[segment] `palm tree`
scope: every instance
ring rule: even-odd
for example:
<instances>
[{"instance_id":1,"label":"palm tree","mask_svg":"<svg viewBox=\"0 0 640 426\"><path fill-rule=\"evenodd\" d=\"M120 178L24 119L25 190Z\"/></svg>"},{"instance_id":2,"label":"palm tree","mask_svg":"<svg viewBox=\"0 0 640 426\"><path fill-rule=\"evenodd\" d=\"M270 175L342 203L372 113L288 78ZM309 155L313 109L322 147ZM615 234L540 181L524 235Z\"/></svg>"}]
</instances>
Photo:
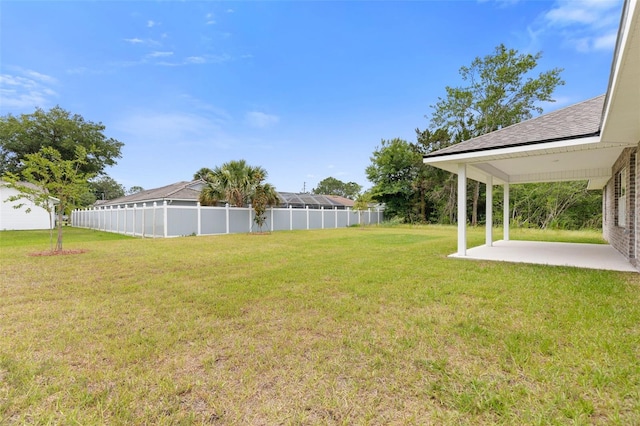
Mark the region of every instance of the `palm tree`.
<instances>
[{"instance_id":1,"label":"palm tree","mask_svg":"<svg viewBox=\"0 0 640 426\"><path fill-rule=\"evenodd\" d=\"M256 167L248 165L245 160L233 160L213 169L204 179L206 183L200 194L200 202L204 205L214 205L220 201L227 201L231 206L241 207L251 202L257 188L266 179L267 173L265 169L261 167Z\"/></svg>"},{"instance_id":2,"label":"palm tree","mask_svg":"<svg viewBox=\"0 0 640 426\"><path fill-rule=\"evenodd\" d=\"M207 180L207 177L213 172L210 168L204 167L203 167L196 172L193 177L194 180L202 179L203 180Z\"/></svg>"}]
</instances>

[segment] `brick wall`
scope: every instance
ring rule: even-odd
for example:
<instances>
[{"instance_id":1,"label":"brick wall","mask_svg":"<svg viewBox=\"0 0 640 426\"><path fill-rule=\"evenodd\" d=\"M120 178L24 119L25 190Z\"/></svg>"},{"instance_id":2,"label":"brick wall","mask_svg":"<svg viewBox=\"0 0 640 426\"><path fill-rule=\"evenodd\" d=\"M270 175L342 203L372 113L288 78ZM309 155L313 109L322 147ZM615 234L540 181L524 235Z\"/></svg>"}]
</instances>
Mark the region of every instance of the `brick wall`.
<instances>
[{"instance_id":1,"label":"brick wall","mask_svg":"<svg viewBox=\"0 0 640 426\"><path fill-rule=\"evenodd\" d=\"M640 200L636 195L639 189L640 180L638 176L637 157L638 148L629 148L624 150L612 168L612 177L605 187L603 199L603 236L610 244L630 260L632 264L638 266L636 255L640 242L637 237L636 220ZM626 191L627 196L626 213L626 219L624 225L618 226L618 214L617 199L620 193L620 183L619 172L626 167Z\"/></svg>"}]
</instances>

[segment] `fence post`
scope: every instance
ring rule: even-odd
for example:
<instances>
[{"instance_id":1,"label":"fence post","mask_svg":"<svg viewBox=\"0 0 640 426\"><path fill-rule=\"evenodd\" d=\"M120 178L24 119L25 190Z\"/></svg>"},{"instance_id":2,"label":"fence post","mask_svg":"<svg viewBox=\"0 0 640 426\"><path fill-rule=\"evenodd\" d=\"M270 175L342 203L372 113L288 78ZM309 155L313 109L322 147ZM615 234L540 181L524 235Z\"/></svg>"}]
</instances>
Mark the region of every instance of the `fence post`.
<instances>
[{"instance_id":1,"label":"fence post","mask_svg":"<svg viewBox=\"0 0 640 426\"><path fill-rule=\"evenodd\" d=\"M168 236L168 205L166 200L164 200L163 203L163 210L164 214L163 219L163 235L166 239Z\"/></svg>"},{"instance_id":2,"label":"fence post","mask_svg":"<svg viewBox=\"0 0 640 426\"><path fill-rule=\"evenodd\" d=\"M251 233L252 231L252 210L253 212L252 205L250 204L248 204L249 214L249 231L247 232Z\"/></svg>"},{"instance_id":3,"label":"fence post","mask_svg":"<svg viewBox=\"0 0 640 426\"><path fill-rule=\"evenodd\" d=\"M123 232L125 236L127 233L127 219L128 205L125 204L124 209L124 229Z\"/></svg>"},{"instance_id":4,"label":"fence post","mask_svg":"<svg viewBox=\"0 0 640 426\"><path fill-rule=\"evenodd\" d=\"M136 220L137 204L135 203L133 204L132 217L132 235L135 236L136 234Z\"/></svg>"},{"instance_id":5,"label":"fence post","mask_svg":"<svg viewBox=\"0 0 640 426\"><path fill-rule=\"evenodd\" d=\"M309 205L305 206L306 214L306 229L309 230L310 228L310 218Z\"/></svg>"},{"instance_id":6,"label":"fence post","mask_svg":"<svg viewBox=\"0 0 640 426\"><path fill-rule=\"evenodd\" d=\"M289 216L290 226L290 230L293 230L293 212L291 204L289 207Z\"/></svg>"},{"instance_id":7,"label":"fence post","mask_svg":"<svg viewBox=\"0 0 640 426\"><path fill-rule=\"evenodd\" d=\"M273 206L271 206L271 210L270 225L270 231L273 232L274 228L274 210Z\"/></svg>"},{"instance_id":8,"label":"fence post","mask_svg":"<svg viewBox=\"0 0 640 426\"><path fill-rule=\"evenodd\" d=\"M337 206L334 206L335 213L334 216L334 220L335 228L339 227L338 226L338 210Z\"/></svg>"},{"instance_id":9,"label":"fence post","mask_svg":"<svg viewBox=\"0 0 640 426\"><path fill-rule=\"evenodd\" d=\"M157 202L154 201L153 205L152 220L152 230L153 238L156 238L156 216Z\"/></svg>"},{"instance_id":10,"label":"fence post","mask_svg":"<svg viewBox=\"0 0 640 426\"><path fill-rule=\"evenodd\" d=\"M230 232L230 216L229 203L227 203L225 204L226 214L226 234L229 234Z\"/></svg>"},{"instance_id":11,"label":"fence post","mask_svg":"<svg viewBox=\"0 0 640 426\"><path fill-rule=\"evenodd\" d=\"M145 230L146 225L145 220L147 203L145 202L142 207L142 228L141 230L142 238L145 238L145 234L146 228Z\"/></svg>"},{"instance_id":12,"label":"fence post","mask_svg":"<svg viewBox=\"0 0 640 426\"><path fill-rule=\"evenodd\" d=\"M369 208L368 211L368 221L367 225L371 225L371 208Z\"/></svg>"},{"instance_id":13,"label":"fence post","mask_svg":"<svg viewBox=\"0 0 640 426\"><path fill-rule=\"evenodd\" d=\"M321 229L325 229L325 215L324 206L321 206L320 211L321 209Z\"/></svg>"},{"instance_id":14,"label":"fence post","mask_svg":"<svg viewBox=\"0 0 640 426\"><path fill-rule=\"evenodd\" d=\"M198 200L197 205L197 235L200 236L201 234L201 204Z\"/></svg>"}]
</instances>

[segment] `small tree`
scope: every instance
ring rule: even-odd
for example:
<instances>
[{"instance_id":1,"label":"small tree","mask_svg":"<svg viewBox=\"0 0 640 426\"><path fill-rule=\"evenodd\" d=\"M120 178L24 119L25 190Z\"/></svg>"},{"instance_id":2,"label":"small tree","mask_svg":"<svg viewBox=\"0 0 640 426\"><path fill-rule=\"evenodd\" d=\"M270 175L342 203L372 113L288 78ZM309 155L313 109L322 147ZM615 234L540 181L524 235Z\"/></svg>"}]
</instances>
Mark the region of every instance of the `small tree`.
<instances>
[{"instance_id":1,"label":"small tree","mask_svg":"<svg viewBox=\"0 0 640 426\"><path fill-rule=\"evenodd\" d=\"M258 226L258 227L261 232L266 220L266 209L270 206L277 204L280 201L277 193L275 189L271 184L266 183L264 184L258 184L255 188L252 198L252 204L255 214L254 221Z\"/></svg>"},{"instance_id":2,"label":"small tree","mask_svg":"<svg viewBox=\"0 0 640 426\"><path fill-rule=\"evenodd\" d=\"M51 147L45 147L34 154L27 154L23 160L22 179L16 174L9 172L3 178L9 186L18 190L18 195L10 197L8 201L28 200L48 211L50 219L50 242L52 251L59 252L63 250L63 235L62 231L63 215L76 206L77 200L88 191L88 179L93 176L80 170L87 161L87 151L83 146L77 146L75 159L64 160L59 152ZM53 245L53 217L57 211L57 241L54 249ZM25 203L14 206L20 209Z\"/></svg>"},{"instance_id":3,"label":"small tree","mask_svg":"<svg viewBox=\"0 0 640 426\"><path fill-rule=\"evenodd\" d=\"M354 203L353 209L359 212L366 211L370 208L370 205L373 201L372 195L370 191L366 191L358 195ZM360 225L363 226L363 224Z\"/></svg>"}]
</instances>

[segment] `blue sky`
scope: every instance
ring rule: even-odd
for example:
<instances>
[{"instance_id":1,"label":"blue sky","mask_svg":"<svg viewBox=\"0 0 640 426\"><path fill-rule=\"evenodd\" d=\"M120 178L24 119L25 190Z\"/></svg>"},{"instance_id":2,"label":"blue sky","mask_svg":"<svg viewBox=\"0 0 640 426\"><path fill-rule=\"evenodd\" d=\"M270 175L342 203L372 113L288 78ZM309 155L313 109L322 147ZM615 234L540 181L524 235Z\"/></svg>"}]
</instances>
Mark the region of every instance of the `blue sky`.
<instances>
[{"instance_id":1,"label":"blue sky","mask_svg":"<svg viewBox=\"0 0 640 426\"><path fill-rule=\"evenodd\" d=\"M258 1L235 2L147 1L1 1L0 6L0 115L31 113L38 107L48 109L56 105L106 126L106 135L124 142L121 160L106 173L128 188L135 185L148 189L190 179L198 169L240 159L269 171L268 181L281 191L312 190L320 180L330 176L370 188L364 171L381 139L415 140L415 129L428 127L431 108L445 93L445 87L462 85L458 70L476 57L490 54L500 42L523 53L542 52L538 73L558 66L566 83L555 92L555 104L544 105L547 112L606 92L622 0L504 1Z\"/></svg>"}]
</instances>

